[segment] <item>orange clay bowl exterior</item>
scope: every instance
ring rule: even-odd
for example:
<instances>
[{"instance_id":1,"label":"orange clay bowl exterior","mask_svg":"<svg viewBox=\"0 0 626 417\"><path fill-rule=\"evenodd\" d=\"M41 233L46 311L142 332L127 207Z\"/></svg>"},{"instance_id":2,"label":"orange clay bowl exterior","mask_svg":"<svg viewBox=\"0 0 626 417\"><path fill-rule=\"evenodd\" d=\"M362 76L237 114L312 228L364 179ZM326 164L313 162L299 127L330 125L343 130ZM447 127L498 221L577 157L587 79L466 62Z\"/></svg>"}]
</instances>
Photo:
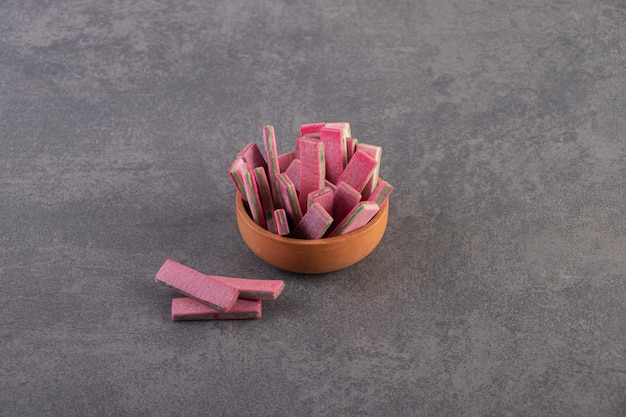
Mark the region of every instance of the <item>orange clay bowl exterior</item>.
<instances>
[{"instance_id":1,"label":"orange clay bowl exterior","mask_svg":"<svg viewBox=\"0 0 626 417\"><path fill-rule=\"evenodd\" d=\"M248 213L240 194L236 195L236 216L240 234L247 245L256 255L267 263L280 269L303 274L316 274L337 271L357 263L371 253L383 237L387 225L389 199L385 202L378 213L365 226L344 235L313 240L284 237L268 231L255 223Z\"/></svg>"}]
</instances>

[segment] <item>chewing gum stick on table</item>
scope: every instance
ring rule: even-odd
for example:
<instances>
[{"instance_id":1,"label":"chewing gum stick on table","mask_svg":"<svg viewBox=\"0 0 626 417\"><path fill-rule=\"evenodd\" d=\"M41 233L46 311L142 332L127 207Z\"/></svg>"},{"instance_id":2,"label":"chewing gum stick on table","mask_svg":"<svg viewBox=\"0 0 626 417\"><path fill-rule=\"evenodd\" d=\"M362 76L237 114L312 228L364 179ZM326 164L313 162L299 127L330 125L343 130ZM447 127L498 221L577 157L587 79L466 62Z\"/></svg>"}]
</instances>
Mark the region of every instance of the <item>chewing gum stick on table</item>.
<instances>
[{"instance_id":1,"label":"chewing gum stick on table","mask_svg":"<svg viewBox=\"0 0 626 417\"><path fill-rule=\"evenodd\" d=\"M264 143L266 152L266 158L268 166L267 174L271 189L275 207L277 208L281 208L280 198L278 186L278 182L276 175L280 173L280 169L274 129L272 125L266 125L263 130Z\"/></svg>"},{"instance_id":2,"label":"chewing gum stick on table","mask_svg":"<svg viewBox=\"0 0 626 417\"><path fill-rule=\"evenodd\" d=\"M251 319L261 318L262 314L262 306L260 300L238 299L233 306L228 312L221 311L190 298L183 297L172 298L171 317L172 321L214 320Z\"/></svg>"},{"instance_id":3,"label":"chewing gum stick on table","mask_svg":"<svg viewBox=\"0 0 626 417\"><path fill-rule=\"evenodd\" d=\"M243 173L243 182L249 209L251 213L253 220L263 228L267 228L266 218L265 218L257 184L253 175L247 169Z\"/></svg>"},{"instance_id":4,"label":"chewing gum stick on table","mask_svg":"<svg viewBox=\"0 0 626 417\"><path fill-rule=\"evenodd\" d=\"M300 138L300 158L301 164L299 197L301 209L304 215L307 209L307 201L309 193L324 187L325 177L325 166L324 147L323 143L319 140L307 138Z\"/></svg>"},{"instance_id":5,"label":"chewing gum stick on table","mask_svg":"<svg viewBox=\"0 0 626 417\"><path fill-rule=\"evenodd\" d=\"M278 235L285 236L289 234L290 232L289 222L287 216L286 211L283 207L283 209L276 209L273 214L275 228ZM299 203L298 206L299 208Z\"/></svg>"},{"instance_id":6,"label":"chewing gum stick on table","mask_svg":"<svg viewBox=\"0 0 626 417\"><path fill-rule=\"evenodd\" d=\"M257 279L239 278L220 276L208 275L212 278L231 286L239 291L239 298L265 300L275 300L282 292L284 288L284 280L262 279Z\"/></svg>"},{"instance_id":7,"label":"chewing gum stick on table","mask_svg":"<svg viewBox=\"0 0 626 417\"><path fill-rule=\"evenodd\" d=\"M368 200L371 193L372 193L378 182L379 176L379 170L381 162L382 150L381 146L377 146L366 144L358 144L356 150L364 152L376 160L376 165L372 174L372 175L361 192L364 200Z\"/></svg>"},{"instance_id":8,"label":"chewing gum stick on table","mask_svg":"<svg viewBox=\"0 0 626 417\"><path fill-rule=\"evenodd\" d=\"M242 158L248 165L251 170L258 167L263 167L267 171L268 167L266 162L261 151L256 143L253 142L248 144L237 154L236 158Z\"/></svg>"},{"instance_id":9,"label":"chewing gum stick on table","mask_svg":"<svg viewBox=\"0 0 626 417\"><path fill-rule=\"evenodd\" d=\"M348 163L345 169L339 178L337 182L344 181L358 191L361 192L372 175L377 164L376 160L365 153L365 152L357 150Z\"/></svg>"},{"instance_id":10,"label":"chewing gum stick on table","mask_svg":"<svg viewBox=\"0 0 626 417\"><path fill-rule=\"evenodd\" d=\"M257 185L258 190L264 217L266 221L267 229L272 232L276 232L273 221L274 205L270 187L264 167L258 167L254 169L254 179Z\"/></svg>"},{"instance_id":11,"label":"chewing gum stick on table","mask_svg":"<svg viewBox=\"0 0 626 417\"><path fill-rule=\"evenodd\" d=\"M308 239L318 239L322 238L334 220L329 213L318 203L314 203L303 216L301 221L295 227L292 234L294 237Z\"/></svg>"},{"instance_id":12,"label":"chewing gum stick on table","mask_svg":"<svg viewBox=\"0 0 626 417\"><path fill-rule=\"evenodd\" d=\"M286 170L285 173L290 180L291 180L294 185L297 192L299 192L300 179L301 167L301 163L299 159L294 159Z\"/></svg>"},{"instance_id":13,"label":"chewing gum stick on table","mask_svg":"<svg viewBox=\"0 0 626 417\"><path fill-rule=\"evenodd\" d=\"M220 311L228 311L235 303L239 295L239 291L235 288L193 269L172 260L168 259L160 268L155 277L155 281L160 284L171 288L195 300L208 305Z\"/></svg>"},{"instance_id":14,"label":"chewing gum stick on table","mask_svg":"<svg viewBox=\"0 0 626 417\"><path fill-rule=\"evenodd\" d=\"M298 199L298 195L296 191L295 186L287 176L285 173L279 173L277 176L279 187L280 197L282 200L282 206L285 210L288 217L295 226L302 218L302 213Z\"/></svg>"},{"instance_id":15,"label":"chewing gum stick on table","mask_svg":"<svg viewBox=\"0 0 626 417\"><path fill-rule=\"evenodd\" d=\"M328 236L337 236L349 233L367 224L379 211L379 207L376 203L369 201L363 201L358 204L331 232Z\"/></svg>"},{"instance_id":16,"label":"chewing gum stick on table","mask_svg":"<svg viewBox=\"0 0 626 417\"><path fill-rule=\"evenodd\" d=\"M315 203L319 203L329 214L333 213L334 195L334 191L329 187L325 187L309 194L308 198L307 207L311 207Z\"/></svg>"},{"instance_id":17,"label":"chewing gum stick on table","mask_svg":"<svg viewBox=\"0 0 626 417\"><path fill-rule=\"evenodd\" d=\"M362 200L362 195L350 185L342 181L337 186L337 188L334 194L333 209L332 213L334 220L334 226L338 225L352 210Z\"/></svg>"},{"instance_id":18,"label":"chewing gum stick on table","mask_svg":"<svg viewBox=\"0 0 626 417\"><path fill-rule=\"evenodd\" d=\"M378 184L377 186L369 197L369 200L377 203L381 207L389 197L389 196L393 190L393 186L388 183L387 181L383 180L379 180Z\"/></svg>"},{"instance_id":19,"label":"chewing gum stick on table","mask_svg":"<svg viewBox=\"0 0 626 417\"><path fill-rule=\"evenodd\" d=\"M335 183L343 171L347 164L347 154L345 137L343 135L343 130L325 127L320 130L320 140L324 145L324 150L326 177L329 181Z\"/></svg>"}]
</instances>

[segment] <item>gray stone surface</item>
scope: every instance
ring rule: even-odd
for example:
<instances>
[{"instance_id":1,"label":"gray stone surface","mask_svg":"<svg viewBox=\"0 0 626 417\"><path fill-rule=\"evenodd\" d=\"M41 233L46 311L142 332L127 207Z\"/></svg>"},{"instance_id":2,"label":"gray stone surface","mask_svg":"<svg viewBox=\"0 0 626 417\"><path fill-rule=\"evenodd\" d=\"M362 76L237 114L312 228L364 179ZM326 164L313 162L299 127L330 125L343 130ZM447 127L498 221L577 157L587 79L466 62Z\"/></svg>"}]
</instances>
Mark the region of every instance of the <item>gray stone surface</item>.
<instances>
[{"instance_id":1,"label":"gray stone surface","mask_svg":"<svg viewBox=\"0 0 626 417\"><path fill-rule=\"evenodd\" d=\"M57 2L7 1L0 3L0 314L0 415L5 416L245 416L626 416L626 5L620 0L523 1L454 0L377 1L71 1ZM239 238L234 215L234 190L226 172L236 152L250 141L262 142L261 126L270 122L276 128L280 150L290 150L302 122L349 121L358 140L383 146L382 176L394 185L388 229L379 247L361 263L339 272L317 276L296 275L275 269L258 260ZM173 323L169 320L171 292L153 283L154 274L167 257L212 274L286 280L284 296L264 306L264 317L256 321Z\"/></svg>"}]
</instances>

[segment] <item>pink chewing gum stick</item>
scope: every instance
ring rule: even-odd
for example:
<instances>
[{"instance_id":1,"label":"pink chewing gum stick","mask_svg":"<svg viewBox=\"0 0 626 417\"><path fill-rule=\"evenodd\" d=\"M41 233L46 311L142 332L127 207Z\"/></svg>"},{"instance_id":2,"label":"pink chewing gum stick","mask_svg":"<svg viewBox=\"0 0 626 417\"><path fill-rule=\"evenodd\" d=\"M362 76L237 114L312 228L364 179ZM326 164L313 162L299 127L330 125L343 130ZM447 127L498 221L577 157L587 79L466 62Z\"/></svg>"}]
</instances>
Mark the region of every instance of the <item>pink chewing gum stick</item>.
<instances>
[{"instance_id":1,"label":"pink chewing gum stick","mask_svg":"<svg viewBox=\"0 0 626 417\"><path fill-rule=\"evenodd\" d=\"M301 165L299 195L300 205L303 215L307 209L307 199L309 193L324 187L325 177L325 160L324 147L323 143L319 140L308 138L300 138L300 157Z\"/></svg>"},{"instance_id":2,"label":"pink chewing gum stick","mask_svg":"<svg viewBox=\"0 0 626 417\"><path fill-rule=\"evenodd\" d=\"M302 135L301 135L299 139L302 138L320 139L320 135L319 130L318 132L312 133L306 133ZM300 141L297 139L296 141L294 155L295 159L300 159Z\"/></svg>"},{"instance_id":3,"label":"pink chewing gum stick","mask_svg":"<svg viewBox=\"0 0 626 417\"><path fill-rule=\"evenodd\" d=\"M296 160L300 160L300 147L301 139L305 136L302 136L297 139L296 138L294 150L295 158Z\"/></svg>"},{"instance_id":4,"label":"pink chewing gum stick","mask_svg":"<svg viewBox=\"0 0 626 417\"><path fill-rule=\"evenodd\" d=\"M262 306L260 300L256 300L238 299L233 306L228 312L221 311L190 298L183 297L172 298L171 315L172 321L218 320L249 319L261 318L262 314Z\"/></svg>"},{"instance_id":5,"label":"pink chewing gum stick","mask_svg":"<svg viewBox=\"0 0 626 417\"><path fill-rule=\"evenodd\" d=\"M288 167L295 158L295 152L291 151L292 152L288 152L278 155L279 172L285 172Z\"/></svg>"},{"instance_id":6,"label":"pink chewing gum stick","mask_svg":"<svg viewBox=\"0 0 626 417\"><path fill-rule=\"evenodd\" d=\"M326 178L333 183L335 183L347 165L347 153L345 137L343 135L343 130L325 127L320 130L320 140L324 145L325 168L326 172Z\"/></svg>"},{"instance_id":7,"label":"pink chewing gum stick","mask_svg":"<svg viewBox=\"0 0 626 417\"><path fill-rule=\"evenodd\" d=\"M358 144L358 139L349 137L346 139L347 157L348 161L351 159L355 152Z\"/></svg>"},{"instance_id":8,"label":"pink chewing gum stick","mask_svg":"<svg viewBox=\"0 0 626 417\"><path fill-rule=\"evenodd\" d=\"M247 144L236 156L237 158L241 158L249 165L249 169L253 169L257 167L263 167L267 171L268 167L266 162L257 144L253 142Z\"/></svg>"},{"instance_id":9,"label":"pink chewing gum stick","mask_svg":"<svg viewBox=\"0 0 626 417\"><path fill-rule=\"evenodd\" d=\"M351 137L351 131L350 124L347 122L328 122L323 125L327 128L332 128L342 130L343 134L343 137L346 138Z\"/></svg>"},{"instance_id":10,"label":"pink chewing gum stick","mask_svg":"<svg viewBox=\"0 0 626 417\"><path fill-rule=\"evenodd\" d=\"M344 181L358 191L361 192L371 177L377 164L376 160L365 153L365 152L357 150L342 173L337 182Z\"/></svg>"},{"instance_id":11,"label":"pink chewing gum stick","mask_svg":"<svg viewBox=\"0 0 626 417\"><path fill-rule=\"evenodd\" d=\"M280 197L282 202L282 206L285 210L288 218L295 226L302 218L302 213L298 199L298 195L296 191L295 186L287 176L287 175L283 173L277 175L279 187Z\"/></svg>"},{"instance_id":12,"label":"pink chewing gum stick","mask_svg":"<svg viewBox=\"0 0 626 417\"><path fill-rule=\"evenodd\" d=\"M388 183L387 181L383 180L379 180L378 185L370 195L369 200L377 203L380 207L388 200L389 196L393 190L393 186Z\"/></svg>"},{"instance_id":13,"label":"pink chewing gum stick","mask_svg":"<svg viewBox=\"0 0 626 417\"><path fill-rule=\"evenodd\" d=\"M281 208L281 204L276 175L280 173L280 169L274 129L273 125L266 125L263 129L263 135L266 154L266 158L268 166L267 174L271 189L275 207L277 208Z\"/></svg>"},{"instance_id":14,"label":"pink chewing gum stick","mask_svg":"<svg viewBox=\"0 0 626 417\"><path fill-rule=\"evenodd\" d=\"M274 220L274 224L276 229L276 233L279 235L284 236L288 235L290 232L289 222L287 216L286 211L283 207L283 209L276 209L273 214Z\"/></svg>"},{"instance_id":15,"label":"pink chewing gum stick","mask_svg":"<svg viewBox=\"0 0 626 417\"><path fill-rule=\"evenodd\" d=\"M334 226L338 225L358 204L362 200L362 195L350 185L342 181L337 186L337 188L334 194L333 209L332 215L335 220L334 222Z\"/></svg>"},{"instance_id":16,"label":"pink chewing gum stick","mask_svg":"<svg viewBox=\"0 0 626 417\"><path fill-rule=\"evenodd\" d=\"M372 174L372 175L366 184L361 192L364 200L368 200L370 195L378 183L379 177L379 171L381 162L382 152L382 147L361 143L357 145L356 150L364 152L376 160L376 165Z\"/></svg>"},{"instance_id":17,"label":"pink chewing gum stick","mask_svg":"<svg viewBox=\"0 0 626 417\"><path fill-rule=\"evenodd\" d=\"M297 224L292 233L293 237L308 239L318 239L322 238L333 222L331 215L318 203L314 203L303 216L301 221Z\"/></svg>"},{"instance_id":18,"label":"pink chewing gum stick","mask_svg":"<svg viewBox=\"0 0 626 417\"><path fill-rule=\"evenodd\" d=\"M220 276L208 275L212 278L231 286L239 291L239 298L265 300L275 300L282 292L284 288L284 280L262 279L258 279L240 278Z\"/></svg>"},{"instance_id":19,"label":"pink chewing gum stick","mask_svg":"<svg viewBox=\"0 0 626 417\"><path fill-rule=\"evenodd\" d=\"M325 127L325 125L324 121L320 123L316 123L301 125L300 128L300 134L301 136L305 136L307 134L312 134L319 133L321 128Z\"/></svg>"},{"instance_id":20,"label":"pink chewing gum stick","mask_svg":"<svg viewBox=\"0 0 626 417\"><path fill-rule=\"evenodd\" d=\"M301 167L301 163L299 159L294 159L284 173L286 174L288 178L292 181L295 186L297 192L299 192L300 179Z\"/></svg>"},{"instance_id":21,"label":"pink chewing gum stick","mask_svg":"<svg viewBox=\"0 0 626 417\"><path fill-rule=\"evenodd\" d=\"M380 208L376 203L369 201L362 201L332 230L329 236L337 236L346 234L355 230L367 224L378 212Z\"/></svg>"},{"instance_id":22,"label":"pink chewing gum stick","mask_svg":"<svg viewBox=\"0 0 626 417\"><path fill-rule=\"evenodd\" d=\"M314 203L319 203L329 214L333 213L334 193L333 189L329 187L325 187L321 189L311 193L308 195L307 205L309 209Z\"/></svg>"},{"instance_id":23,"label":"pink chewing gum stick","mask_svg":"<svg viewBox=\"0 0 626 417\"><path fill-rule=\"evenodd\" d=\"M244 162L242 158L236 158L231 167L231 177L236 184L240 182L243 188L242 199L246 202L254 221L262 227L267 228L267 223L263 209L258 187L254 172L250 172L248 164Z\"/></svg>"},{"instance_id":24,"label":"pink chewing gum stick","mask_svg":"<svg viewBox=\"0 0 626 417\"><path fill-rule=\"evenodd\" d=\"M246 162L241 158L235 158L230 167L229 174L230 177L235 186L242 197L243 200L247 202L246 194L244 186L243 173L247 168Z\"/></svg>"},{"instance_id":25,"label":"pink chewing gum stick","mask_svg":"<svg viewBox=\"0 0 626 417\"><path fill-rule=\"evenodd\" d=\"M167 259L156 274L155 281L160 284L171 288L195 300L208 305L220 311L228 311L235 303L239 295L239 291L233 287L186 266L172 260Z\"/></svg>"},{"instance_id":26,"label":"pink chewing gum stick","mask_svg":"<svg viewBox=\"0 0 626 417\"><path fill-rule=\"evenodd\" d=\"M256 167L253 172L255 181L256 182L266 224L268 230L274 233L276 232L274 225L273 219L274 205L270 187L265 169L262 167Z\"/></svg>"},{"instance_id":27,"label":"pink chewing gum stick","mask_svg":"<svg viewBox=\"0 0 626 417\"><path fill-rule=\"evenodd\" d=\"M243 173L243 177L244 187L246 195L246 199L248 203L248 207L251 213L253 220L259 225L264 228L267 228L267 225L257 184L255 178L251 172L246 169Z\"/></svg>"}]
</instances>

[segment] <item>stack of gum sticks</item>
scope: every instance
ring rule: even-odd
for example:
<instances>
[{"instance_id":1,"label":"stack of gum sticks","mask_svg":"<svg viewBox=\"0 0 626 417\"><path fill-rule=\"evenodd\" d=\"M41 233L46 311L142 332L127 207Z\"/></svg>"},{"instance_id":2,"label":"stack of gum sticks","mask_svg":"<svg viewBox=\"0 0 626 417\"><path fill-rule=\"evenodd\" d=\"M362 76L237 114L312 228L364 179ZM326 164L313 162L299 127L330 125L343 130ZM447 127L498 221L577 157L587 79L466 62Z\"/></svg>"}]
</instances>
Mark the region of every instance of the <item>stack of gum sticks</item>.
<instances>
[{"instance_id":1,"label":"stack of gum sticks","mask_svg":"<svg viewBox=\"0 0 626 417\"><path fill-rule=\"evenodd\" d=\"M283 292L284 284L283 280L235 278L211 275L207 275L169 259L164 262L154 278L157 283L170 288L186 297L172 298L171 317L173 321L246 319L261 318L262 314L262 300L274 300Z\"/></svg>"},{"instance_id":2,"label":"stack of gum sticks","mask_svg":"<svg viewBox=\"0 0 626 417\"><path fill-rule=\"evenodd\" d=\"M230 177L254 221L260 226L276 234L297 238L314 239L343 235L364 226L372 219L387 200L393 189L389 183L379 178L382 151L381 147L362 143L352 137L350 124L346 122L304 124L300 128L300 135L295 142L295 150L279 154L273 126L267 125L263 127L264 154L256 143L248 143L237 155L230 167Z\"/></svg>"}]
</instances>

